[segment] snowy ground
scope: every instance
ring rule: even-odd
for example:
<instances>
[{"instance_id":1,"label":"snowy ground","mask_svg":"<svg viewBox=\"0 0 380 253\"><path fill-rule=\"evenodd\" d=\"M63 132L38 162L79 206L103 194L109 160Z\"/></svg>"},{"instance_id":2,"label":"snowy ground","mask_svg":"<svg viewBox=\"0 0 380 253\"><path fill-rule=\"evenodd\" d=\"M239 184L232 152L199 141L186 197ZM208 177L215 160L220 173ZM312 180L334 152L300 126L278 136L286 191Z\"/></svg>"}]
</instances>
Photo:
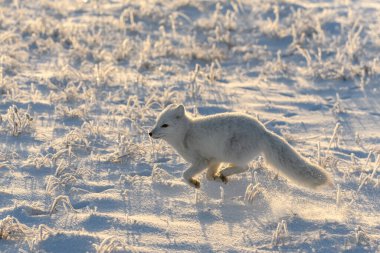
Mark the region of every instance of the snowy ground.
<instances>
[{"instance_id":1,"label":"snowy ground","mask_svg":"<svg viewBox=\"0 0 380 253\"><path fill-rule=\"evenodd\" d=\"M0 252L327 252L380 252L380 244L380 1L304 1L298 0L270 1L230 0L218 1L110 1L100 0L32 1L2 0L0 7ZM313 192L293 185L265 168L261 160L253 161L249 172L232 178L227 185L201 178L202 189L196 191L182 182L181 174L188 165L165 143L150 140L147 134L159 112L167 105L174 102L183 104L194 114L209 114L228 111L238 111L256 115L271 130L283 136L303 155L323 166L334 175L335 191Z\"/></svg>"}]
</instances>

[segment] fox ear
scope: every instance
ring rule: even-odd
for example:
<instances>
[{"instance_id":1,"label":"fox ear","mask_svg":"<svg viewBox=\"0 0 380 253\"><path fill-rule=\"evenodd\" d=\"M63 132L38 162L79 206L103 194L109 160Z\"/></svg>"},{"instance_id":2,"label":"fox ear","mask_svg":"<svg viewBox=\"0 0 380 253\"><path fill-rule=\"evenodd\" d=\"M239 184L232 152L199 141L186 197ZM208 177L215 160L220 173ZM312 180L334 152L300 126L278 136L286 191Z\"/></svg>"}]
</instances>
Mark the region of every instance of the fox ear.
<instances>
[{"instance_id":1,"label":"fox ear","mask_svg":"<svg viewBox=\"0 0 380 253\"><path fill-rule=\"evenodd\" d=\"M178 105L175 109L176 114L176 118L180 118L180 117L184 116L185 112L185 109L183 105L182 104Z\"/></svg>"}]
</instances>

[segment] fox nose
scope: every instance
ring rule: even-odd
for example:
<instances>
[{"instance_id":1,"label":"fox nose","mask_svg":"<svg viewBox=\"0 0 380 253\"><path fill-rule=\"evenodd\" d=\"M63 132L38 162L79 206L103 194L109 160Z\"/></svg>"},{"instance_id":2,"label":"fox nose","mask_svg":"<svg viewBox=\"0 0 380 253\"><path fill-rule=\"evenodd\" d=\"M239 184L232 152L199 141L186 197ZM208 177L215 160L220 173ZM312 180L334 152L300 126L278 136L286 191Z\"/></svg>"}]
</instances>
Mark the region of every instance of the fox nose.
<instances>
[{"instance_id":1,"label":"fox nose","mask_svg":"<svg viewBox=\"0 0 380 253\"><path fill-rule=\"evenodd\" d=\"M152 132L149 132L149 136L152 136Z\"/></svg>"}]
</instances>

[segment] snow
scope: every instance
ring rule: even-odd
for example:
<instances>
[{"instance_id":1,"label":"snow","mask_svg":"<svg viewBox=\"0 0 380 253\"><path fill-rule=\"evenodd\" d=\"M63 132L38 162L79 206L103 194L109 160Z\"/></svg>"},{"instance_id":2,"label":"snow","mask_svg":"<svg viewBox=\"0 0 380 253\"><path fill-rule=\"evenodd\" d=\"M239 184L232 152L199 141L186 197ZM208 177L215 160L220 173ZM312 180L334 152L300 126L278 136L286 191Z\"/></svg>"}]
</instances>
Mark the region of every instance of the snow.
<instances>
[{"instance_id":1,"label":"snow","mask_svg":"<svg viewBox=\"0 0 380 253\"><path fill-rule=\"evenodd\" d=\"M316 252L380 252L380 84L380 39L379 35L380 5L379 1L305 1L297 0L275 1L224 0L220 1L151 1L86 0L82 1L17 1L5 0L0 7L0 252ZM151 140L147 134L159 112L169 103L183 103L191 113L206 115L222 112L237 111L257 116L269 129L284 137L304 156L326 168L334 177L336 189L317 192L298 187L265 167L261 157L252 162L248 172L230 178L228 184L208 181L201 175L201 189L195 190L182 181L182 173L189 165L164 142Z\"/></svg>"}]
</instances>

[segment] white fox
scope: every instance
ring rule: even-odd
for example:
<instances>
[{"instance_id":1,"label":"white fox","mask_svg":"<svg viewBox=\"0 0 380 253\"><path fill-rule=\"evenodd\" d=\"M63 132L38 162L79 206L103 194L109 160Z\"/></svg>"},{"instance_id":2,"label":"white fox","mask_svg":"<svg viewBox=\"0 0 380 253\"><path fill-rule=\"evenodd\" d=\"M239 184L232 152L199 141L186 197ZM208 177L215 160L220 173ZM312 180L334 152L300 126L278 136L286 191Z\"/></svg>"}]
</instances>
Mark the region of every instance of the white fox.
<instances>
[{"instance_id":1,"label":"white fox","mask_svg":"<svg viewBox=\"0 0 380 253\"><path fill-rule=\"evenodd\" d=\"M207 116L193 117L187 113L183 105L170 105L161 112L153 129L149 134L153 139L162 139L169 143L191 165L183 174L185 181L196 188L200 188L200 182L194 177L207 168L207 180L220 180L227 184L227 177L239 173L245 172L248 168L248 162L262 154L266 163L299 185L315 189L325 186L333 186L330 175L320 167L309 162L304 158L281 137L267 130L263 124L251 116L239 113L223 113ZM222 163L228 163L227 167L220 169Z\"/></svg>"}]
</instances>

